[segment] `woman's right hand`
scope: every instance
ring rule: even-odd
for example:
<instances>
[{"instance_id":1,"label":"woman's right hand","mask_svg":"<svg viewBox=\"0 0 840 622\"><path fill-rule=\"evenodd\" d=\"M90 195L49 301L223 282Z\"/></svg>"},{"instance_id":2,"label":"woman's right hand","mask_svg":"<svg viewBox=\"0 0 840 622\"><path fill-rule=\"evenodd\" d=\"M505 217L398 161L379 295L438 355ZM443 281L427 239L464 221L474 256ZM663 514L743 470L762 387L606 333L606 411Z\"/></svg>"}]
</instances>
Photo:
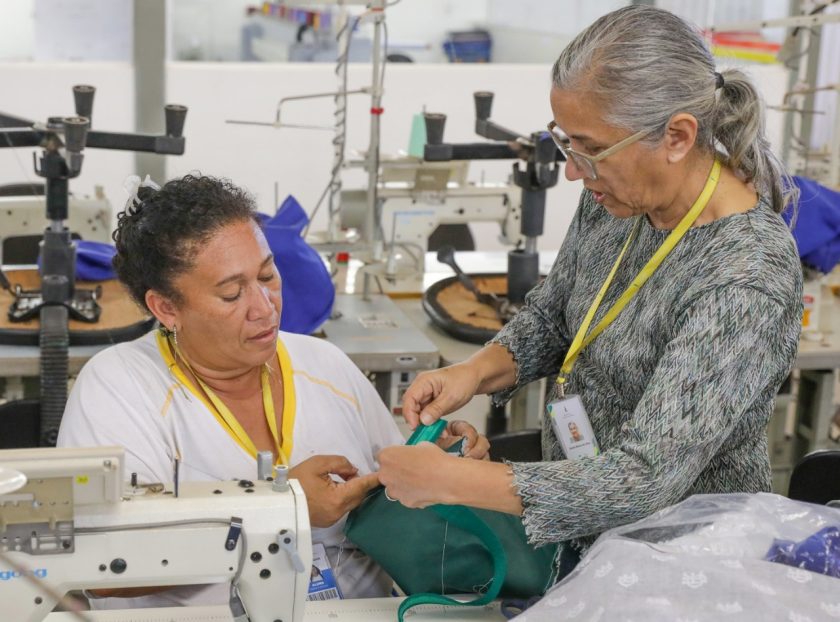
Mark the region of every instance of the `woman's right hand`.
<instances>
[{"instance_id":1,"label":"woman's right hand","mask_svg":"<svg viewBox=\"0 0 840 622\"><path fill-rule=\"evenodd\" d=\"M475 366L468 361L437 370L420 373L405 392L403 399L403 415L412 430L420 423L428 425L465 405L478 391L482 380Z\"/></svg>"},{"instance_id":2,"label":"woman's right hand","mask_svg":"<svg viewBox=\"0 0 840 622\"><path fill-rule=\"evenodd\" d=\"M311 527L328 527L333 525L348 512L358 506L371 490L380 484L376 473L359 476L358 471L345 457L333 455L317 455L311 457L289 470L289 478L297 479L304 491L308 505ZM338 475L345 482L336 482L330 475Z\"/></svg>"}]
</instances>

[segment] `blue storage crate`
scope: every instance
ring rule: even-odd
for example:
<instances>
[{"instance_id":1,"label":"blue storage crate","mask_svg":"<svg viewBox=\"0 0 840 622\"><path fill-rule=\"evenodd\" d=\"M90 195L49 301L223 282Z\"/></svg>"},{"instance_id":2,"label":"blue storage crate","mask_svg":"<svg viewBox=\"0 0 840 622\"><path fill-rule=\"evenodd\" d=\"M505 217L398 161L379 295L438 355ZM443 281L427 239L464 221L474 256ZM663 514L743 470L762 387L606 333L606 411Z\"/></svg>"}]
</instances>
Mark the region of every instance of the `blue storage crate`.
<instances>
[{"instance_id":1,"label":"blue storage crate","mask_svg":"<svg viewBox=\"0 0 840 622\"><path fill-rule=\"evenodd\" d=\"M490 62L492 45L492 41L489 33L485 31L469 31L465 32L452 32L448 34L448 39L444 41L443 48L450 62Z\"/></svg>"}]
</instances>

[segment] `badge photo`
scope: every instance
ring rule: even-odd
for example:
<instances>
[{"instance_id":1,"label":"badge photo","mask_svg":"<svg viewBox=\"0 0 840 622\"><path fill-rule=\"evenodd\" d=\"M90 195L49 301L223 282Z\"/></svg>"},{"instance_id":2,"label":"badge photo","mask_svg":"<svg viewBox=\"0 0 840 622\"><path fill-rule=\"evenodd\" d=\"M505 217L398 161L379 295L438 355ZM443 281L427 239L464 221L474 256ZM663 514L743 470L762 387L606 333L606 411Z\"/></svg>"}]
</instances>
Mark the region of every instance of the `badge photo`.
<instances>
[{"instance_id":1,"label":"badge photo","mask_svg":"<svg viewBox=\"0 0 840 622\"><path fill-rule=\"evenodd\" d=\"M546 406L547 412L556 435L568 459L597 456L600 452L590 421L579 395L573 395L551 402Z\"/></svg>"}]
</instances>

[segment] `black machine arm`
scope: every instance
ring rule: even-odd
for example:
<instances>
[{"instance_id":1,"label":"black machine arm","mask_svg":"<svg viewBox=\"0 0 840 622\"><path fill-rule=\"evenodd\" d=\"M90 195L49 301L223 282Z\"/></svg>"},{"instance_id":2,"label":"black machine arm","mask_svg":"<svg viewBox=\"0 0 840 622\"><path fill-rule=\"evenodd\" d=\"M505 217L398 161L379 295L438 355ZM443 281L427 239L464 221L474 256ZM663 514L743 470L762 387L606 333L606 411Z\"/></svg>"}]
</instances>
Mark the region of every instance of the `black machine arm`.
<instances>
[{"instance_id":1,"label":"black machine arm","mask_svg":"<svg viewBox=\"0 0 840 622\"><path fill-rule=\"evenodd\" d=\"M546 190L556 185L559 175L559 162L566 160L546 132L533 132L527 138L490 120L492 106L493 92L480 91L473 94L476 114L475 132L496 142L457 144L445 143L443 138L446 115L438 113L425 113L427 141L424 150L424 159L428 161L517 159L513 166L513 183L522 189L521 202L521 232L525 240L524 248L516 248L508 253L508 301L514 305L522 304L526 293L539 281L539 260L537 252L536 240L543 232ZM521 167L521 160L525 160L525 167Z\"/></svg>"},{"instance_id":2,"label":"black machine arm","mask_svg":"<svg viewBox=\"0 0 840 622\"><path fill-rule=\"evenodd\" d=\"M490 140L509 141L515 141L521 137L518 133L501 126L490 120L494 93L487 91L474 92L474 99L476 114L476 118L475 133Z\"/></svg>"},{"instance_id":3,"label":"black machine arm","mask_svg":"<svg viewBox=\"0 0 840 622\"><path fill-rule=\"evenodd\" d=\"M443 138L446 119L446 115L438 113L425 113L427 140L424 150L424 160L429 161L515 159L520 159L541 164L550 164L554 162L561 162L565 159L545 132L533 132L529 138L496 123L489 118L492 110L493 93L486 91L474 92L474 100L476 116L475 131L478 135L497 142L463 143L444 143Z\"/></svg>"},{"instance_id":4,"label":"black machine arm","mask_svg":"<svg viewBox=\"0 0 840 622\"><path fill-rule=\"evenodd\" d=\"M95 148L154 153L168 155L183 155L185 146L183 131L187 108L179 105L168 105L164 107L166 131L164 135L152 135L88 130L82 148ZM66 117L53 117L44 125L0 112L0 148L27 147L38 147L51 137L64 135ZM86 118L89 122L92 105L93 91L90 95L90 107L84 104L80 106L77 98L77 118Z\"/></svg>"},{"instance_id":5,"label":"black machine arm","mask_svg":"<svg viewBox=\"0 0 840 622\"><path fill-rule=\"evenodd\" d=\"M40 373L41 388L40 411L40 444L47 446L55 445L58 429L66 401L68 372L69 318L93 324L99 320L101 310L97 301L100 291L75 288L76 247L64 222L68 216L68 181L81 173L84 148L94 148L176 155L184 154L185 144L183 130L187 108L179 105L165 105L165 134L155 135L94 131L90 130L95 88L86 84L73 87L76 116L49 118L45 124L6 114L0 113L0 148L31 147L42 148L40 157L33 153L35 172L45 179L46 217L48 222L40 250L41 287L37 290L15 289L15 299L7 313L11 322L24 322L35 317L39 319Z\"/></svg>"},{"instance_id":6,"label":"black machine arm","mask_svg":"<svg viewBox=\"0 0 840 622\"><path fill-rule=\"evenodd\" d=\"M520 156L508 143L483 143L436 144L438 145L426 143L424 151L424 160L431 161L476 160L516 159Z\"/></svg>"}]
</instances>

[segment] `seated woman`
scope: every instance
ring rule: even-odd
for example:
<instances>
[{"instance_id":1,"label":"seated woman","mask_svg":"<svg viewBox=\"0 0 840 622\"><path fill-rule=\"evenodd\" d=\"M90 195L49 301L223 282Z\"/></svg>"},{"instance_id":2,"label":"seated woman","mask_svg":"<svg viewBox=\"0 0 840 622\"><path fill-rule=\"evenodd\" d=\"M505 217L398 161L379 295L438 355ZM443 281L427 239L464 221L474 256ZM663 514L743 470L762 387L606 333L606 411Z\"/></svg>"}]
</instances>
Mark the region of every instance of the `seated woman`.
<instances>
[{"instance_id":1,"label":"seated woman","mask_svg":"<svg viewBox=\"0 0 840 622\"><path fill-rule=\"evenodd\" d=\"M127 473L136 473L140 482L172 482L176 458L181 481L256 477L256 452L272 451L277 463L288 464L307 495L314 542L324 544L344 597L386 596L391 588L391 578L343 537L343 516L378 485L375 456L383 447L404 443L393 418L361 371L336 346L314 337L278 332L282 305L280 278L249 195L226 180L189 175L158 188L143 187L118 218L114 267L133 298L159 320L162 328L132 342L115 345L92 358L82 370L69 397L58 440L60 446L119 445L125 447ZM103 606L120 608L227 603L227 586L215 585L171 589L139 598L111 599ZM472 457L482 457L489 446L467 423L452 422L450 435L466 435ZM129 596L138 592L121 590L108 595Z\"/></svg>"}]
</instances>

